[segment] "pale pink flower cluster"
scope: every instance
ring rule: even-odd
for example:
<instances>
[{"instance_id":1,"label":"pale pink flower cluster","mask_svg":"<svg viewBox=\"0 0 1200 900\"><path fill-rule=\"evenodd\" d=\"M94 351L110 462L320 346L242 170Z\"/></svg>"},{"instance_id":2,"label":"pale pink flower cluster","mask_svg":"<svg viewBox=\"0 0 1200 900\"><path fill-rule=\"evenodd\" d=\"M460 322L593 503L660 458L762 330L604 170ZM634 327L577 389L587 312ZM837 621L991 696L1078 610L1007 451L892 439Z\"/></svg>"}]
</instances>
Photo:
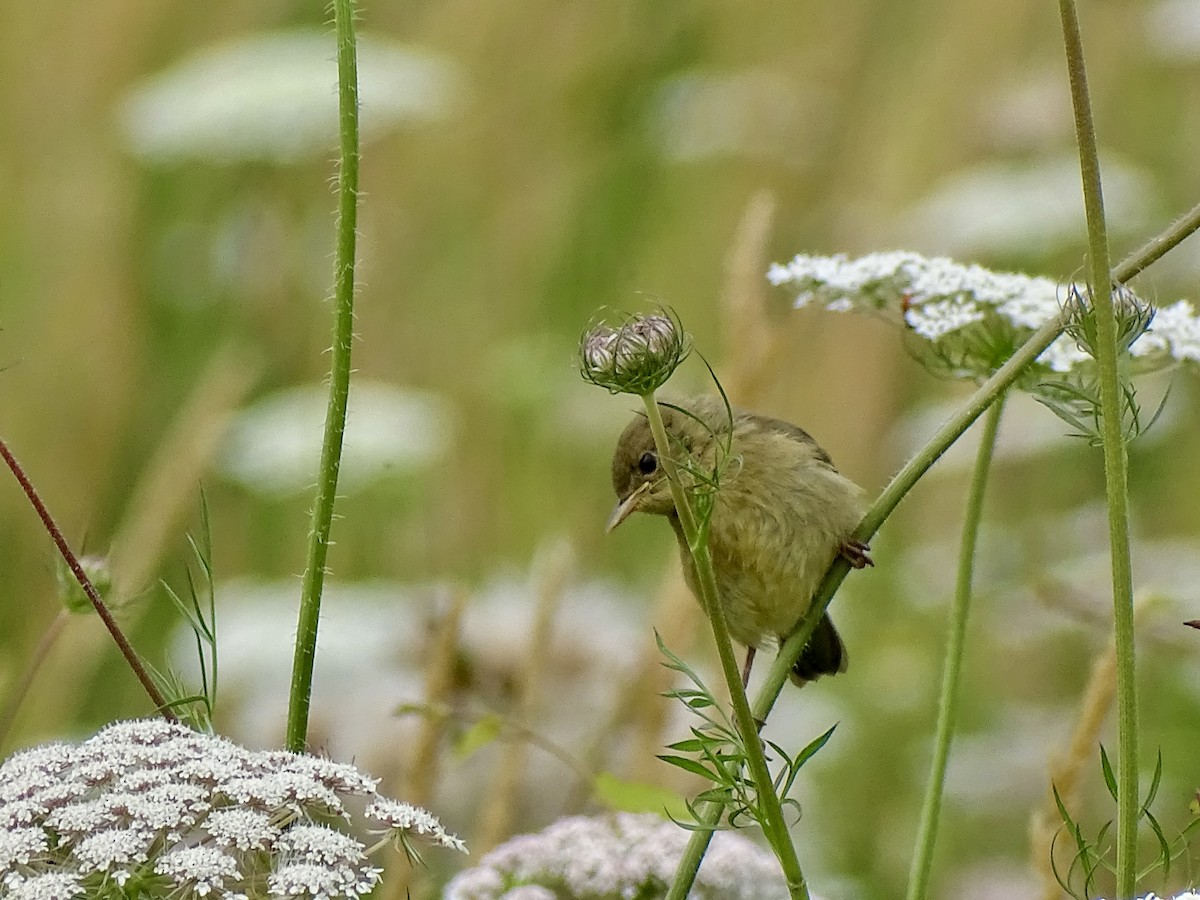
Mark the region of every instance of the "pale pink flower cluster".
<instances>
[{"instance_id":1,"label":"pale pink flower cluster","mask_svg":"<svg viewBox=\"0 0 1200 900\"><path fill-rule=\"evenodd\" d=\"M359 816L367 825L399 842L415 838L465 852L464 844L424 810L378 796L377 781L351 766L304 754L247 750L227 740L193 731L179 724L156 719L114 723L81 744L51 743L19 752L0 764L0 897L4 900L61 900L117 894L234 900L271 897L319 900L356 899L369 893L379 882L381 869L370 865L362 842L336 827L353 819L343 800L353 796L364 797L365 811Z\"/></svg>"},{"instance_id":2,"label":"pale pink flower cluster","mask_svg":"<svg viewBox=\"0 0 1200 900\"><path fill-rule=\"evenodd\" d=\"M605 816L561 818L542 832L517 836L486 854L476 867L462 872L447 885L442 900L613 900L647 900L664 897L691 832L656 816L616 813ZM773 856L741 836L727 832L717 832L701 866L688 900L782 900L789 895L779 865Z\"/></svg>"}]
</instances>

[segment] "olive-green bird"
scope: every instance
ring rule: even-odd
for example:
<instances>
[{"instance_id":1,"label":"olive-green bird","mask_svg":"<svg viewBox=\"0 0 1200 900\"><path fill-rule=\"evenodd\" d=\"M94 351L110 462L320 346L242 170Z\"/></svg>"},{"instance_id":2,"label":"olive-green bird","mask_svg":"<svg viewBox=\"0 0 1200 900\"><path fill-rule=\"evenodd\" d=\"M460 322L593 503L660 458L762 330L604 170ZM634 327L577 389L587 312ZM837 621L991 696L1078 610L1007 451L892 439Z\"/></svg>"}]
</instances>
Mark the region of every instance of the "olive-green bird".
<instances>
[{"instance_id":1,"label":"olive-green bird","mask_svg":"<svg viewBox=\"0 0 1200 900\"><path fill-rule=\"evenodd\" d=\"M702 396L659 407L677 460L689 458L703 471L712 472L732 429L732 439L711 514L708 540L719 594L732 637L748 648L743 678L747 682L757 647L786 639L807 609L825 572L839 553L857 569L872 564L865 545L851 538L863 512L863 490L837 471L831 460L808 433L787 422L735 409L730 413L721 397ZM612 462L612 481L619 501L607 525L610 531L636 511L666 516L679 541L685 579L694 596L700 597L695 568L645 414L636 416L620 436ZM824 614L791 673L798 683L845 671L848 654L830 618ZM691 412L686 416L671 405Z\"/></svg>"}]
</instances>

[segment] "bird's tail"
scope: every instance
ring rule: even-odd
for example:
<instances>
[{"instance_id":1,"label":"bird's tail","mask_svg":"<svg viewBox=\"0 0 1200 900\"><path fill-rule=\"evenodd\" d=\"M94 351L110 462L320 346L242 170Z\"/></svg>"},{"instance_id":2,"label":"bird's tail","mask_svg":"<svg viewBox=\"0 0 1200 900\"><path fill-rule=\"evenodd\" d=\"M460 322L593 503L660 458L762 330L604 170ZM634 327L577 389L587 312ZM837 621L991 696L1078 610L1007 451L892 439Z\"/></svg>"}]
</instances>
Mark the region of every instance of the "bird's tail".
<instances>
[{"instance_id":1,"label":"bird's tail","mask_svg":"<svg viewBox=\"0 0 1200 900\"><path fill-rule=\"evenodd\" d=\"M848 656L844 645L828 613L823 614L807 644L793 667L791 674L792 681L798 685L814 680L823 675L833 675L846 671L848 663Z\"/></svg>"}]
</instances>

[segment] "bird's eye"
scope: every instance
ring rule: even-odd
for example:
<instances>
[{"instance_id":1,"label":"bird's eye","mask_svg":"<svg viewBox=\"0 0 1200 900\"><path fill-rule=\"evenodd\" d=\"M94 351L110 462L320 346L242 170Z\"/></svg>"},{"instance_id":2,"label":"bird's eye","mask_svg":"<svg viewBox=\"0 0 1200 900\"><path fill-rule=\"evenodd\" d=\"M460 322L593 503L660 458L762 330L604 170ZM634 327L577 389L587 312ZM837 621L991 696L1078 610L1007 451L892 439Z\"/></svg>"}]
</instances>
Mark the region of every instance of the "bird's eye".
<instances>
[{"instance_id":1,"label":"bird's eye","mask_svg":"<svg viewBox=\"0 0 1200 900\"><path fill-rule=\"evenodd\" d=\"M638 471L645 475L649 475L655 472L657 468L657 460L655 454L651 452L645 452L639 459L637 465Z\"/></svg>"}]
</instances>

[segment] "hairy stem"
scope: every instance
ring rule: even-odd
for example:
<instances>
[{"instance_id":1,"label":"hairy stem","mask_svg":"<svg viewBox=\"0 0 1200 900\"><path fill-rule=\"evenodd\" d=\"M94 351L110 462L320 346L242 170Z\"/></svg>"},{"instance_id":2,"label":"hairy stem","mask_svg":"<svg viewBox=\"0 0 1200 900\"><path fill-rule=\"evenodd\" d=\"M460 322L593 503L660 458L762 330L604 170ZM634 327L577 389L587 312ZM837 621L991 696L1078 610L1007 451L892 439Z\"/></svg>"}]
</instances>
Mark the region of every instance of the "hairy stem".
<instances>
[{"instance_id":1,"label":"hairy stem","mask_svg":"<svg viewBox=\"0 0 1200 900\"><path fill-rule=\"evenodd\" d=\"M333 0L337 50L340 148L338 178L338 212L335 269L334 322L329 394L316 497L313 506L294 657L286 739L288 749L297 752L305 749L307 734L320 607L343 442L351 369L359 165L358 95L354 0Z\"/></svg>"},{"instance_id":2,"label":"hairy stem","mask_svg":"<svg viewBox=\"0 0 1200 900\"><path fill-rule=\"evenodd\" d=\"M732 645L724 609L720 602L710 552L680 477L657 403L652 393L642 397L660 461L665 469L682 529L693 557L701 591L702 602L711 624L721 666L731 697L734 714L758 800L763 812L762 829L783 870L793 900L808 900L809 894L782 810L781 803L766 763L757 725L751 712ZM678 870L666 900L681 900L688 895L701 859L697 856L694 869L689 872Z\"/></svg>"},{"instance_id":3,"label":"hairy stem","mask_svg":"<svg viewBox=\"0 0 1200 900\"><path fill-rule=\"evenodd\" d=\"M1115 267L1113 274L1113 280L1119 283L1125 283L1140 273L1200 228L1200 204L1198 204L1162 232L1154 237Z\"/></svg>"},{"instance_id":4,"label":"hairy stem","mask_svg":"<svg viewBox=\"0 0 1200 900\"><path fill-rule=\"evenodd\" d=\"M984 497L1004 401L1002 394L988 409L972 475L961 539L955 595L952 606L934 744L934 753L922 809L915 854L911 865L907 895L908 900L924 900L927 894L939 821L946 769L957 714L965 640L971 600L974 565Z\"/></svg>"},{"instance_id":5,"label":"hairy stem","mask_svg":"<svg viewBox=\"0 0 1200 900\"><path fill-rule=\"evenodd\" d=\"M1122 401L1117 359L1116 322L1095 130L1090 105L1079 23L1073 0L1059 0L1080 157L1088 236L1091 311L1096 323L1096 362L1099 369L1103 449L1109 525L1114 617L1113 622L1117 664L1118 743L1117 786L1117 897L1121 900L1133 897L1135 888L1137 826L1139 810L1137 756L1138 747L1132 579L1128 515L1127 451L1121 413Z\"/></svg>"}]
</instances>

